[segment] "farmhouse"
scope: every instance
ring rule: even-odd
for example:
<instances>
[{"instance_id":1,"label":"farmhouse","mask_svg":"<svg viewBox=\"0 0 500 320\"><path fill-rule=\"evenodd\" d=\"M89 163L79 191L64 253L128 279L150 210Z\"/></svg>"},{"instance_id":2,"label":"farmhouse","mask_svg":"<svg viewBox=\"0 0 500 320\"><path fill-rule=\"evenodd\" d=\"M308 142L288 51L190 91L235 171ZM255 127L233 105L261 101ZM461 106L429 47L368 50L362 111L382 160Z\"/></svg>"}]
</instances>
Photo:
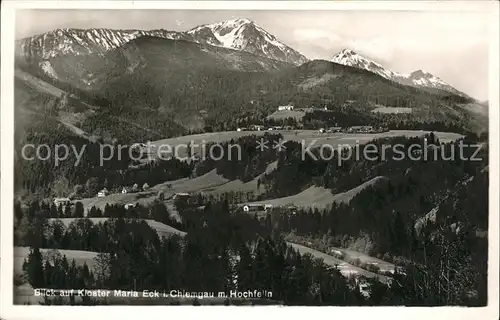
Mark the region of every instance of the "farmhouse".
<instances>
[{"instance_id":1,"label":"farmhouse","mask_svg":"<svg viewBox=\"0 0 500 320\"><path fill-rule=\"evenodd\" d=\"M186 199L190 197L190 194L188 193L176 193L175 195L174 193L173 200L182 199Z\"/></svg>"},{"instance_id":2,"label":"farmhouse","mask_svg":"<svg viewBox=\"0 0 500 320\"><path fill-rule=\"evenodd\" d=\"M103 189L102 190L98 192L97 197L106 197L109 193L109 191L105 188Z\"/></svg>"},{"instance_id":3,"label":"farmhouse","mask_svg":"<svg viewBox=\"0 0 500 320\"><path fill-rule=\"evenodd\" d=\"M265 206L260 204L248 204L243 206L243 211L246 212L261 211L265 211Z\"/></svg>"},{"instance_id":4,"label":"farmhouse","mask_svg":"<svg viewBox=\"0 0 500 320\"><path fill-rule=\"evenodd\" d=\"M290 105L286 105L284 106L278 106L278 111L290 111L294 109L294 106Z\"/></svg>"},{"instance_id":5,"label":"farmhouse","mask_svg":"<svg viewBox=\"0 0 500 320\"><path fill-rule=\"evenodd\" d=\"M260 131L264 130L265 127L262 125L252 125L250 128L250 130L256 131Z\"/></svg>"},{"instance_id":6,"label":"farmhouse","mask_svg":"<svg viewBox=\"0 0 500 320\"><path fill-rule=\"evenodd\" d=\"M348 128L347 131L351 133L354 132L360 132L363 127L361 126L352 126Z\"/></svg>"},{"instance_id":7,"label":"farmhouse","mask_svg":"<svg viewBox=\"0 0 500 320\"><path fill-rule=\"evenodd\" d=\"M133 193L140 191L138 186L137 184L133 184L135 185L131 187L124 186L126 187L123 187L121 192L122 194Z\"/></svg>"},{"instance_id":8,"label":"farmhouse","mask_svg":"<svg viewBox=\"0 0 500 320\"><path fill-rule=\"evenodd\" d=\"M374 131L373 127L371 126L350 126L347 131L351 133L369 133Z\"/></svg>"},{"instance_id":9,"label":"farmhouse","mask_svg":"<svg viewBox=\"0 0 500 320\"><path fill-rule=\"evenodd\" d=\"M71 203L69 198L55 198L53 202L54 202L54 204L58 207L60 205L66 206L67 205Z\"/></svg>"},{"instance_id":10,"label":"farmhouse","mask_svg":"<svg viewBox=\"0 0 500 320\"><path fill-rule=\"evenodd\" d=\"M342 127L331 127L327 130L332 133L338 132L341 132L342 131Z\"/></svg>"},{"instance_id":11,"label":"farmhouse","mask_svg":"<svg viewBox=\"0 0 500 320\"><path fill-rule=\"evenodd\" d=\"M127 210L136 206L136 204L130 203L127 204L123 207Z\"/></svg>"},{"instance_id":12,"label":"farmhouse","mask_svg":"<svg viewBox=\"0 0 500 320\"><path fill-rule=\"evenodd\" d=\"M263 211L267 211L272 208L272 205L268 204L246 204L242 206L244 212L248 212Z\"/></svg>"}]
</instances>

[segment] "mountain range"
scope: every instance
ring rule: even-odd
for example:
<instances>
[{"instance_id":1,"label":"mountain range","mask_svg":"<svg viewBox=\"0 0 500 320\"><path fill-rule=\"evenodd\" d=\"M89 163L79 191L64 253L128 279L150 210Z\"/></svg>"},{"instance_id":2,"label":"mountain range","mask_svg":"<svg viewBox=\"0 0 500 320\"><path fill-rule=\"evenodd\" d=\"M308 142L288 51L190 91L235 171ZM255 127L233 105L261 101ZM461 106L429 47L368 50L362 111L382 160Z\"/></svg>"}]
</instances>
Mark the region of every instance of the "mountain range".
<instances>
[{"instance_id":1,"label":"mountain range","mask_svg":"<svg viewBox=\"0 0 500 320\"><path fill-rule=\"evenodd\" d=\"M101 54L117 48L134 39L144 36L150 36L173 40L182 40L201 44L247 52L273 60L281 61L297 66L309 61L305 56L280 41L274 36L250 20L243 18L234 19L217 23L200 25L187 31L170 31L162 29L148 30L76 29L59 29L17 41L17 58L21 61L38 61L41 67L47 68L45 61L58 56L70 54L78 55ZM442 90L464 96L466 95L427 71L418 70L406 75L386 69L380 64L349 49L344 49L331 58L332 62L367 70L397 83L423 88Z\"/></svg>"},{"instance_id":2,"label":"mountain range","mask_svg":"<svg viewBox=\"0 0 500 320\"><path fill-rule=\"evenodd\" d=\"M362 69L370 71L392 81L405 85L442 90L461 95L466 95L459 91L436 76L422 70L417 70L407 75L398 73L385 68L380 64L349 49L343 49L332 58L331 61L337 63Z\"/></svg>"},{"instance_id":3,"label":"mountain range","mask_svg":"<svg viewBox=\"0 0 500 320\"><path fill-rule=\"evenodd\" d=\"M223 22L199 26L185 32L169 31L161 29L151 30L122 30L100 29L59 29L39 35L17 41L17 57L24 60L41 59L49 59L60 55L69 54L81 55L90 54L100 54L119 47L132 40L144 36L149 36L175 40L182 40L242 51L265 57L270 59L284 61L291 64L299 65L307 61L306 57L278 40L272 35L250 20L239 18Z\"/></svg>"}]
</instances>

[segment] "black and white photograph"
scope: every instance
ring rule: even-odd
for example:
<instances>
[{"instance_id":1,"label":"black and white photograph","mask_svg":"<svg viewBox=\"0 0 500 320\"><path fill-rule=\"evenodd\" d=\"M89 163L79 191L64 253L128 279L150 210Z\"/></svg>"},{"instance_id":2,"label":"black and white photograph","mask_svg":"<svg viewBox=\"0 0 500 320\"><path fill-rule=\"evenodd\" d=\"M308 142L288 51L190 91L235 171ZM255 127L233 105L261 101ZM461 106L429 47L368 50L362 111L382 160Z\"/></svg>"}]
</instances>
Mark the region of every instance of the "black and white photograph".
<instances>
[{"instance_id":1,"label":"black and white photograph","mask_svg":"<svg viewBox=\"0 0 500 320\"><path fill-rule=\"evenodd\" d=\"M89 1L25 2L11 3L2 3L2 40L1 295L14 310L48 310L47 306L162 306L174 311L179 306L251 307L264 311L270 307L399 307L438 310L430 307L455 307L454 312L483 312L481 319L498 319L498 62L498 3L491 1L381 2L381 7L352 1L337 3L278 2L186 1L169 6L168 1L140 2ZM361 308L368 318L372 308ZM0 316L9 320L14 312Z\"/></svg>"}]
</instances>

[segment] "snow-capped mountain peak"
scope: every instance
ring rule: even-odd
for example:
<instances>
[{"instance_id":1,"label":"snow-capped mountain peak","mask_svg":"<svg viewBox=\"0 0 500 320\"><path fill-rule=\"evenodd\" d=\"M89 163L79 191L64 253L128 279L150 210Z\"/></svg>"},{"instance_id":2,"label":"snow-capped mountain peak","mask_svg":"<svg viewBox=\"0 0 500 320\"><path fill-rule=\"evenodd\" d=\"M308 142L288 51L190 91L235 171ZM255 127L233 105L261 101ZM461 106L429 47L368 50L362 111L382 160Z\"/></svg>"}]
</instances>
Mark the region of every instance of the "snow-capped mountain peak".
<instances>
[{"instance_id":1,"label":"snow-capped mountain peak","mask_svg":"<svg viewBox=\"0 0 500 320\"><path fill-rule=\"evenodd\" d=\"M332 58L331 61L336 63L370 71L374 73L378 74L383 77L391 80L396 77L400 77L401 75L386 69L380 64L372 60L362 56L354 51L350 49L343 49Z\"/></svg>"},{"instance_id":2,"label":"snow-capped mountain peak","mask_svg":"<svg viewBox=\"0 0 500 320\"><path fill-rule=\"evenodd\" d=\"M413 72L407 76L407 81L410 81L412 85L416 86L420 86L445 90L454 93L461 95L465 95L465 94L457 90L438 77L426 71L420 69Z\"/></svg>"},{"instance_id":3,"label":"snow-capped mountain peak","mask_svg":"<svg viewBox=\"0 0 500 320\"><path fill-rule=\"evenodd\" d=\"M286 61L295 64L301 64L307 61L305 57L296 51L281 42L274 36L250 20L245 18L238 18L211 24L201 25L186 32L196 39L207 41L210 44L238 50L246 51L255 54L278 60Z\"/></svg>"},{"instance_id":4,"label":"snow-capped mountain peak","mask_svg":"<svg viewBox=\"0 0 500 320\"><path fill-rule=\"evenodd\" d=\"M418 83L418 81L428 81L436 83L440 83L446 85L446 83L437 77L432 74L421 69L420 69L413 72L409 75L408 74L408 78L416 83Z\"/></svg>"},{"instance_id":5,"label":"snow-capped mountain peak","mask_svg":"<svg viewBox=\"0 0 500 320\"><path fill-rule=\"evenodd\" d=\"M392 81L406 85L409 85L419 87L433 88L447 91L463 95L463 94L436 76L421 69L415 71L407 75L401 74L384 68L381 64L362 56L350 49L343 49L332 58L331 61L336 63L370 71Z\"/></svg>"},{"instance_id":6,"label":"snow-capped mountain peak","mask_svg":"<svg viewBox=\"0 0 500 320\"><path fill-rule=\"evenodd\" d=\"M220 24L226 24L224 25L229 26L233 25L236 26L240 26L244 24L253 24L254 22L249 19L245 18L235 18L235 19L224 21L226 22L220 22Z\"/></svg>"},{"instance_id":7,"label":"snow-capped mountain peak","mask_svg":"<svg viewBox=\"0 0 500 320\"><path fill-rule=\"evenodd\" d=\"M132 40L142 36L153 36L171 39L181 39L186 38L183 34L174 31L160 30L152 30L148 31L140 30L117 30L98 28L93 29L58 29L42 34L16 41L17 46L16 51L17 56L29 60L33 58L40 60L46 60L59 55L66 54L84 55L87 54L99 54L119 47Z\"/></svg>"}]
</instances>

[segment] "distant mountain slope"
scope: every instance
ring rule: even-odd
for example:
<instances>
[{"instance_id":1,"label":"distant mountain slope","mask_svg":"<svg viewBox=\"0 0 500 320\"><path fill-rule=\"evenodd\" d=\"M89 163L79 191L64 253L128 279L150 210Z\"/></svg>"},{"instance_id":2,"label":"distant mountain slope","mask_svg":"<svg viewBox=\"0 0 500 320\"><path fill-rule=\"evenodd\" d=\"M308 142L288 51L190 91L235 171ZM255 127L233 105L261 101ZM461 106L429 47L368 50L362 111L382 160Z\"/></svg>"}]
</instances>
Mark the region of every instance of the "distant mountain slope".
<instances>
[{"instance_id":1,"label":"distant mountain slope","mask_svg":"<svg viewBox=\"0 0 500 320\"><path fill-rule=\"evenodd\" d=\"M67 95L65 91L53 86L48 83L21 70L16 70L15 95L14 99L16 135L23 136L28 131L46 122L55 123L59 126L63 125L70 135L75 135L93 142L101 139L105 142L110 144L115 137L123 141L133 141L154 140L169 136L183 134L186 129L175 122L168 115L158 114L158 110L149 110L149 113L124 113L110 114L108 109L87 104L77 95ZM66 102L63 103L63 96L66 96Z\"/></svg>"},{"instance_id":2,"label":"distant mountain slope","mask_svg":"<svg viewBox=\"0 0 500 320\"><path fill-rule=\"evenodd\" d=\"M193 41L195 39L186 34L173 31L161 30L152 30L148 31L138 30L117 30L96 28L94 29L58 29L42 34L22 39L16 42L16 57L22 61L25 60L29 62L45 60L59 56L69 54L77 55L102 54L108 51L119 47L132 40L142 36L154 36L169 39L180 39Z\"/></svg>"},{"instance_id":3,"label":"distant mountain slope","mask_svg":"<svg viewBox=\"0 0 500 320\"><path fill-rule=\"evenodd\" d=\"M209 25L200 26L186 32L170 31L162 29L148 30L117 30L97 28L91 29L60 29L16 41L16 55L18 60L27 63L40 63L51 58L69 54L78 55L101 54L119 47L135 39L144 36L158 37L173 40L180 40L189 41L248 52L271 59L283 61L294 64L300 64L308 60L304 56L279 41L272 35L248 19L236 19ZM46 72L50 72L49 67Z\"/></svg>"},{"instance_id":4,"label":"distant mountain slope","mask_svg":"<svg viewBox=\"0 0 500 320\"><path fill-rule=\"evenodd\" d=\"M70 91L74 89L92 96L104 106L110 106L115 115L128 111L140 112L142 117L153 111L159 111L189 126L198 127L203 124L204 115L199 112L205 110L210 114L221 117L232 113L221 113L222 109L238 113L251 101L251 93L242 95L238 100L232 100L227 97L236 94L238 90L248 92L246 86L252 87L254 77L263 77L263 73L270 71L274 72L294 65L240 51L180 40L175 41L156 37L144 36L133 40L120 47L100 54L84 55L67 54L45 60L43 64L52 70L50 76L36 64L25 67L29 72L49 79Z\"/></svg>"},{"instance_id":5,"label":"distant mountain slope","mask_svg":"<svg viewBox=\"0 0 500 320\"><path fill-rule=\"evenodd\" d=\"M301 105L329 105L329 110L339 110L352 111L356 108L366 111L372 110L373 103L394 107L407 107L412 108L411 117L425 121L456 121L467 117L463 109L455 105L458 101L467 99L452 94L444 95L435 93L416 87L399 84L377 74L366 70L322 60L314 60L297 67L281 71L277 76L279 80L273 80L277 87L268 87L262 86L262 90L272 95L272 92L278 92L282 102L290 102ZM276 104L280 100L275 100Z\"/></svg>"},{"instance_id":6,"label":"distant mountain slope","mask_svg":"<svg viewBox=\"0 0 500 320\"><path fill-rule=\"evenodd\" d=\"M118 77L148 72L156 75L161 71L161 81L166 81L172 77L180 78L182 74L172 74L184 70L194 72L201 69L245 71L266 71L277 70L289 66L283 62L253 55L246 52L200 44L182 40L173 40L155 37L144 36L133 40L122 46L99 55L77 55L71 54L55 57L47 60L43 63L52 70L52 77L56 80L70 81L74 85L82 89L93 89L108 85L111 80Z\"/></svg>"},{"instance_id":7,"label":"distant mountain slope","mask_svg":"<svg viewBox=\"0 0 500 320\"><path fill-rule=\"evenodd\" d=\"M439 78L429 73L422 70L417 70L408 75L404 75L387 69L380 64L357 53L349 49L343 49L332 58L331 61L337 63L362 69L370 71L390 80L403 84L419 87L437 89L447 91L455 94L466 95L459 91Z\"/></svg>"}]
</instances>

